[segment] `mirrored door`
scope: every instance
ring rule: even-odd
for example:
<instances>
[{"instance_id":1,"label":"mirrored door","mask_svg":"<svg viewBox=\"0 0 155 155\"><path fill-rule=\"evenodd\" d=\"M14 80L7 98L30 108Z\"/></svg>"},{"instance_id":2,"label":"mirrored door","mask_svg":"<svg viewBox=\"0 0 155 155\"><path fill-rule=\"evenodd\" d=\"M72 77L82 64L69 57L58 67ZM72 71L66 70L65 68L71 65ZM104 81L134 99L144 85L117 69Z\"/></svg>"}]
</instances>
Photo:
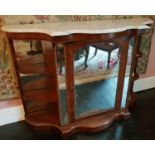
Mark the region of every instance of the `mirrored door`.
<instances>
[{"instance_id":1,"label":"mirrored door","mask_svg":"<svg viewBox=\"0 0 155 155\"><path fill-rule=\"evenodd\" d=\"M117 90L118 78L120 62L120 48L118 45L111 42L104 42L106 43L101 43L91 44L83 47L77 50L74 55L74 73L75 95L75 101L74 105L75 109L75 117L78 118L87 116L104 111L114 109L116 100L116 94Z\"/></svg>"}]
</instances>

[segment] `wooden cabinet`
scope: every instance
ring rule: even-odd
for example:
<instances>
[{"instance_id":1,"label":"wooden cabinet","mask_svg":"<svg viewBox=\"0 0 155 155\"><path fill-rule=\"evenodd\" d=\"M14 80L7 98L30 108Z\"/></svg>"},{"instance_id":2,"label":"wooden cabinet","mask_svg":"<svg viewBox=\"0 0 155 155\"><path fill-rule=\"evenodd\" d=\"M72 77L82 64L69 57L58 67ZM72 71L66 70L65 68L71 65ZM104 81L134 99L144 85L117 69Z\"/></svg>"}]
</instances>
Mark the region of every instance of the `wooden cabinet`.
<instances>
[{"instance_id":1,"label":"wooden cabinet","mask_svg":"<svg viewBox=\"0 0 155 155\"><path fill-rule=\"evenodd\" d=\"M25 118L28 123L34 127L54 129L64 136L66 136L74 132L95 132L103 129L112 124L112 122L118 119L127 117L131 114L128 109L135 103L135 96L133 89L134 80L138 78L136 71L137 61L140 55L139 47L140 47L141 36L145 29L148 29L152 21L144 18L138 19L109 20L92 22L77 23L75 22L71 23L37 24L23 25L3 27L3 30L7 32L18 80L25 113ZM14 47L14 40L39 40L42 44L42 52L24 57L19 59ZM114 47L110 52L111 56L108 58L108 49ZM129 44L134 41L134 44Z\"/></svg>"}]
</instances>

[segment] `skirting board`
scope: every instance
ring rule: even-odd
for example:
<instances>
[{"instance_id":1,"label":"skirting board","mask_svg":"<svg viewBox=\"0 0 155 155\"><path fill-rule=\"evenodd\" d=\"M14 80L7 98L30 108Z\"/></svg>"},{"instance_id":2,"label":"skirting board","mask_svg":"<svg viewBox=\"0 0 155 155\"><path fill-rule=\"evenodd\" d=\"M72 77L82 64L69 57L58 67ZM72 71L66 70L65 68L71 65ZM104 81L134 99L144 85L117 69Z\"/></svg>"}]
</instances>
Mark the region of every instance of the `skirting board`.
<instances>
[{"instance_id":1,"label":"skirting board","mask_svg":"<svg viewBox=\"0 0 155 155\"><path fill-rule=\"evenodd\" d=\"M0 126L7 124L13 123L16 122L23 120L24 120L24 112L23 107L24 106L20 105L19 106L6 109L4 109L0 110ZM134 92L137 92L153 88L155 88L155 76L147 78L137 80L136 82L135 80L134 88Z\"/></svg>"},{"instance_id":2,"label":"skirting board","mask_svg":"<svg viewBox=\"0 0 155 155\"><path fill-rule=\"evenodd\" d=\"M9 108L0 110L0 126L7 124L8 124L20 121L25 119L24 117L25 113L24 115L24 110L22 105L20 105L18 106Z\"/></svg>"},{"instance_id":3,"label":"skirting board","mask_svg":"<svg viewBox=\"0 0 155 155\"><path fill-rule=\"evenodd\" d=\"M150 77L136 80L134 84L134 89L133 87L134 92L137 92L149 89L154 88L155 88L155 76Z\"/></svg>"}]
</instances>

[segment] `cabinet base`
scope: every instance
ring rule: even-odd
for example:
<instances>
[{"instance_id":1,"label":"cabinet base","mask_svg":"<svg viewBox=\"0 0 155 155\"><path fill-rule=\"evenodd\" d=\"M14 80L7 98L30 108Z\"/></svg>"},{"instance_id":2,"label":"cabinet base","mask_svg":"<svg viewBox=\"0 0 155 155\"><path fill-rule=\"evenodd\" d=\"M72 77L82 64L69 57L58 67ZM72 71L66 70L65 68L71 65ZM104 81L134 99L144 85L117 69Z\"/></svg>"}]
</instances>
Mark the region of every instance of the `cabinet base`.
<instances>
[{"instance_id":1,"label":"cabinet base","mask_svg":"<svg viewBox=\"0 0 155 155\"><path fill-rule=\"evenodd\" d=\"M119 111L114 111L109 113L109 112L103 115L94 116L87 118L85 118L77 120L73 123L71 123L67 125L61 126L57 124L53 124L52 122L43 123L39 123L33 119L33 120L29 118L26 117L26 121L35 129L40 130L44 130L53 131L53 130L59 133L63 138L68 138L66 137L71 136L71 134L79 132L97 132L102 130L110 126L115 120L128 118L130 116L130 112L125 110L121 110Z\"/></svg>"}]
</instances>

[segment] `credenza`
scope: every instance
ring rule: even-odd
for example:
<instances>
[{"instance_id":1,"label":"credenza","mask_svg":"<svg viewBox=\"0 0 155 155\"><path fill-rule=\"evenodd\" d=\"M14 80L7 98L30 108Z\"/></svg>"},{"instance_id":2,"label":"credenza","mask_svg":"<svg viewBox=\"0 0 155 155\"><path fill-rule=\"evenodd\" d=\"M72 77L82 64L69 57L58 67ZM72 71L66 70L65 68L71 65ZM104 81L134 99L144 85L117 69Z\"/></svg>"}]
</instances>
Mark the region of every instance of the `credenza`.
<instances>
[{"instance_id":1,"label":"credenza","mask_svg":"<svg viewBox=\"0 0 155 155\"><path fill-rule=\"evenodd\" d=\"M24 109L26 122L33 127L42 129L46 128L52 131L57 131L64 137L76 132L96 132L108 127L116 120L129 117L130 113L129 108L135 104L136 95L133 91L133 86L134 82L138 77L136 70L138 59L141 55L140 50L141 37L145 30L149 28L153 21L151 19L143 18L139 18L135 19L121 19L85 22L63 22L53 23L35 24L15 25L5 26L1 29L6 32L10 45L11 53L15 68ZM35 54L28 54L26 52L24 57L19 57L15 48L14 49L16 40L29 41L38 40L41 44L42 52L35 52ZM114 47L109 58L108 57L108 53L105 49ZM80 53L77 59L77 53L80 52ZM61 73L59 71L61 65ZM87 60L87 66L85 64Z\"/></svg>"}]
</instances>

